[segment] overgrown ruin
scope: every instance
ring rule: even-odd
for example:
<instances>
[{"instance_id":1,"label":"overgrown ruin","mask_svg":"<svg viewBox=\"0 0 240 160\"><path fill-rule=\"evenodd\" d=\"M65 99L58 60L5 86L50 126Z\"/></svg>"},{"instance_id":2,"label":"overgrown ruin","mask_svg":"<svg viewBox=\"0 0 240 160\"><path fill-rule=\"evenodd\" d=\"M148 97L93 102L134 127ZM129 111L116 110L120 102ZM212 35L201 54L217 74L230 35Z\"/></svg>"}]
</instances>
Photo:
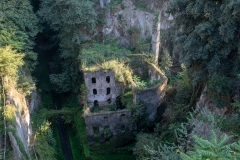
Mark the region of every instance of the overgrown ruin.
<instances>
[{"instance_id":1,"label":"overgrown ruin","mask_svg":"<svg viewBox=\"0 0 240 160\"><path fill-rule=\"evenodd\" d=\"M135 105L140 103L145 105L147 110L147 120L154 121L157 111L157 109L161 102L165 94L165 90L167 83L167 79L163 73L150 61L153 59L151 55L139 54L129 54L123 58L109 48L109 50L103 50L105 54L99 53L93 49L85 50L84 55L91 57L90 60L85 57L81 60L89 60L83 64L84 79L87 90L87 106L85 106L84 115L89 144L92 145L105 142L114 137L125 135L130 133L137 128L131 119L131 111L128 106ZM99 61L100 57L95 57L101 55L103 56L108 55L108 61ZM93 58L94 56L96 61L89 61ZM108 48L110 46L104 45L101 46ZM94 43L91 47L92 48L96 47Z\"/></svg>"}]
</instances>

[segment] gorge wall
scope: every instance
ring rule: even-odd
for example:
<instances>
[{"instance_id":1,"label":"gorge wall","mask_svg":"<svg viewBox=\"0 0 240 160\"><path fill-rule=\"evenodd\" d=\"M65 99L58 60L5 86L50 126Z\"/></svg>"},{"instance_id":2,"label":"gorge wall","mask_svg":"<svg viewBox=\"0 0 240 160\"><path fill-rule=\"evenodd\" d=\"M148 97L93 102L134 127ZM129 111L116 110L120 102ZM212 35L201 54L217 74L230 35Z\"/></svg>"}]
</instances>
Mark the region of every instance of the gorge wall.
<instances>
[{"instance_id":1,"label":"gorge wall","mask_svg":"<svg viewBox=\"0 0 240 160\"><path fill-rule=\"evenodd\" d=\"M115 41L117 44L127 48L136 48L136 51L140 52L152 50L156 55L157 60L159 51L161 30L166 30L170 27L173 22L173 17L165 12L167 8L168 0L150 0L152 1L144 0L99 0L100 8L100 13L102 25L98 25L95 35L101 33L103 43L104 42L110 40L108 39Z\"/></svg>"},{"instance_id":2,"label":"gorge wall","mask_svg":"<svg viewBox=\"0 0 240 160\"><path fill-rule=\"evenodd\" d=\"M31 125L31 115L30 115L38 106L40 102L40 98L35 89L29 97L31 97L28 101L25 96L17 91L16 88L6 81L5 82L5 88L7 88L6 93L7 97L6 98L6 105L10 105L14 107L14 114L13 121L16 123L10 124L12 123L7 123L7 128L10 128L7 132L10 142L12 150L12 156L10 159L14 160L19 159L25 159L27 155L29 158L30 156L31 141L33 134L33 133Z\"/></svg>"}]
</instances>

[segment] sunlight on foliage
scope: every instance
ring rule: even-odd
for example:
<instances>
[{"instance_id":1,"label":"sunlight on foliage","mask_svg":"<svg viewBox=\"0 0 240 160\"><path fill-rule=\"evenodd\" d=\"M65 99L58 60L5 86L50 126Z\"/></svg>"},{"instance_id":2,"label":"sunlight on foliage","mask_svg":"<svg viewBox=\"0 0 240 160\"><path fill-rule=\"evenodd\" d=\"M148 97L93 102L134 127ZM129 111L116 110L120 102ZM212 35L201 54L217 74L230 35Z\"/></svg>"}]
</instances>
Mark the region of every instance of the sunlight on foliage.
<instances>
[{"instance_id":1,"label":"sunlight on foliage","mask_svg":"<svg viewBox=\"0 0 240 160\"><path fill-rule=\"evenodd\" d=\"M16 106L10 105L6 105L5 108L5 112L3 112L3 114L6 118L6 120L12 124L16 123L15 122L15 112L18 110L14 107Z\"/></svg>"},{"instance_id":2,"label":"sunlight on foliage","mask_svg":"<svg viewBox=\"0 0 240 160\"><path fill-rule=\"evenodd\" d=\"M23 59L24 55L23 54L19 54L9 46L8 46L4 48L0 48L0 76L16 76L18 69L18 67L22 66L24 64Z\"/></svg>"}]
</instances>

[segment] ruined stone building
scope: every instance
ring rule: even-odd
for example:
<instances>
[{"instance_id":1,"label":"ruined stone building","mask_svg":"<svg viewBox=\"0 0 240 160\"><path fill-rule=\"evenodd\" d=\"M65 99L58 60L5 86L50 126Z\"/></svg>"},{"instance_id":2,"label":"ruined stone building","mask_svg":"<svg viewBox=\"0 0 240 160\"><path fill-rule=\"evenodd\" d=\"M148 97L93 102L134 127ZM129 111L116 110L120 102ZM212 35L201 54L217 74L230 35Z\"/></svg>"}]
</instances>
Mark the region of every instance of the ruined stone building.
<instances>
[{"instance_id":1,"label":"ruined stone building","mask_svg":"<svg viewBox=\"0 0 240 160\"><path fill-rule=\"evenodd\" d=\"M123 85L121 83L115 82L114 72L113 71L101 72L103 71L98 71L96 72L85 72L84 75L85 84L88 89L88 92L87 99L89 106L93 107L93 110L95 106L95 108L104 106L115 103L117 97L124 93Z\"/></svg>"},{"instance_id":2,"label":"ruined stone building","mask_svg":"<svg viewBox=\"0 0 240 160\"><path fill-rule=\"evenodd\" d=\"M87 57L84 57L89 63L84 64L83 68L85 85L87 90L86 101L87 106L85 106L84 116L89 145L93 145L107 141L115 137L131 134L135 127L131 120L131 112L128 106L134 105L141 103L145 105L147 110L147 120L154 121L157 113L157 109L162 101L165 94L165 90L167 83L167 79L161 71L153 64L147 61L146 55L126 55L127 58L124 62L122 59L114 60L119 55L114 55L114 51L109 51L103 50L102 56L97 50L92 51L91 48L99 48L99 46L90 46L84 55ZM143 88L139 88L138 83L133 77L133 74L145 80L148 85ZM108 57L99 57L108 55ZM98 60L102 58L102 62ZM112 60L109 56L112 55ZM109 47L103 45L103 47Z\"/></svg>"}]
</instances>

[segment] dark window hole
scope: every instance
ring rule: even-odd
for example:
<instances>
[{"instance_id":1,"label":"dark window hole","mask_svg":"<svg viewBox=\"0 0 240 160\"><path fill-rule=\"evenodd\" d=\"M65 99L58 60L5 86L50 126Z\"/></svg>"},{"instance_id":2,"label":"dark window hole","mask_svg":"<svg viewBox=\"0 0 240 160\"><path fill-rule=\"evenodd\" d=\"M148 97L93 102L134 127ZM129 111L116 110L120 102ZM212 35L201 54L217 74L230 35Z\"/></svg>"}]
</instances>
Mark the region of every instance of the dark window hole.
<instances>
[{"instance_id":1,"label":"dark window hole","mask_svg":"<svg viewBox=\"0 0 240 160\"><path fill-rule=\"evenodd\" d=\"M93 94L96 95L97 93L97 89L93 89Z\"/></svg>"},{"instance_id":2,"label":"dark window hole","mask_svg":"<svg viewBox=\"0 0 240 160\"><path fill-rule=\"evenodd\" d=\"M106 116L104 116L104 119L107 120L109 118Z\"/></svg>"},{"instance_id":3,"label":"dark window hole","mask_svg":"<svg viewBox=\"0 0 240 160\"><path fill-rule=\"evenodd\" d=\"M99 134L99 128L97 127L93 127L93 130L94 134Z\"/></svg>"},{"instance_id":4,"label":"dark window hole","mask_svg":"<svg viewBox=\"0 0 240 160\"><path fill-rule=\"evenodd\" d=\"M106 78L107 83L110 83L110 77L108 75Z\"/></svg>"},{"instance_id":5,"label":"dark window hole","mask_svg":"<svg viewBox=\"0 0 240 160\"><path fill-rule=\"evenodd\" d=\"M96 78L92 78L92 83L96 83Z\"/></svg>"},{"instance_id":6,"label":"dark window hole","mask_svg":"<svg viewBox=\"0 0 240 160\"><path fill-rule=\"evenodd\" d=\"M111 91L111 88L107 88L107 94L105 95L109 95Z\"/></svg>"}]
</instances>

